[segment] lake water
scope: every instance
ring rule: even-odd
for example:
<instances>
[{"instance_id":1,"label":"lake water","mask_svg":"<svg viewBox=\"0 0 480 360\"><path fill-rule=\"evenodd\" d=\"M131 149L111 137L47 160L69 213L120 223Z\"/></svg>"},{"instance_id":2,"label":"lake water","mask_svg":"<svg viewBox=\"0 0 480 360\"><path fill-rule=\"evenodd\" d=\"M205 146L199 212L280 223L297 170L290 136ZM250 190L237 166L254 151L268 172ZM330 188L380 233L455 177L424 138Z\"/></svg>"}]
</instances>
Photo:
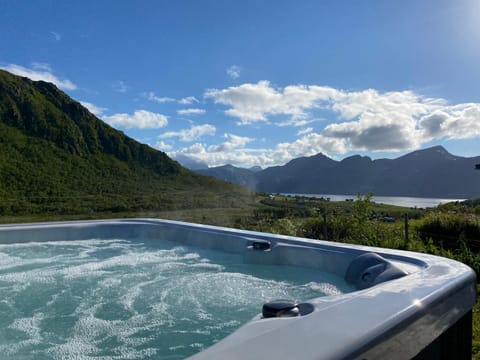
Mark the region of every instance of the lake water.
<instances>
[{"instance_id":1,"label":"lake water","mask_svg":"<svg viewBox=\"0 0 480 360\"><path fill-rule=\"evenodd\" d=\"M372 201L379 203L398 206L407 207L411 207L424 208L433 207L450 202L459 201L464 201L465 199L434 198L409 197L390 196L373 196ZM285 194L283 195L298 196L321 198L330 198L330 201L344 201L348 199L356 199L358 195L344 195L322 194Z\"/></svg>"}]
</instances>

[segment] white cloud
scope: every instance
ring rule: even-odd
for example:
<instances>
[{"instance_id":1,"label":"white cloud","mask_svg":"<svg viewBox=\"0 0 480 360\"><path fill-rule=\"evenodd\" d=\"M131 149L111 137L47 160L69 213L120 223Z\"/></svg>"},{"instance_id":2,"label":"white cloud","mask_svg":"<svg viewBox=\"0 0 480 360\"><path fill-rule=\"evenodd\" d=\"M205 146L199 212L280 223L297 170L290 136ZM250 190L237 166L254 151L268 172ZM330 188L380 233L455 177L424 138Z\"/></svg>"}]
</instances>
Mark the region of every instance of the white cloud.
<instances>
[{"instance_id":1,"label":"white cloud","mask_svg":"<svg viewBox=\"0 0 480 360\"><path fill-rule=\"evenodd\" d=\"M400 91L382 92L372 89L357 91L346 91L327 87L296 85L288 86L282 89L273 88L269 82L263 81L256 84L246 84L221 90L213 89L205 91L205 97L210 98L215 102L228 106L226 113L239 119L241 124L249 124L259 121L272 121L271 117L277 115L289 115L291 119L278 121L276 125L293 126L307 124L313 120L309 111L316 109L329 112L330 120L335 120L318 133L314 133L311 127L297 131L298 140L281 143L270 149L257 149L244 147L253 139L245 138L244 143L231 134L227 135L228 141L215 145L195 144L194 148L185 148L178 151L196 160L205 162L212 166L231 164L241 166L259 165L263 167L283 164L297 157L314 155L318 153L330 154L341 154L351 150L382 151L396 151L417 149L429 141L442 138L457 139L480 137L480 103L467 103L451 105L441 98L429 98L412 91Z\"/></svg>"},{"instance_id":2,"label":"white cloud","mask_svg":"<svg viewBox=\"0 0 480 360\"><path fill-rule=\"evenodd\" d=\"M247 149L236 149L229 151L209 151L205 145L200 143L196 143L188 147L184 148L177 151L168 153L169 156L175 158L182 154L196 161L208 164L210 166L219 166L227 164L231 164L237 166L249 166L258 165L266 163L271 164L272 162L267 150Z\"/></svg>"},{"instance_id":3,"label":"white cloud","mask_svg":"<svg viewBox=\"0 0 480 360\"><path fill-rule=\"evenodd\" d=\"M160 97L156 96L153 92L150 92L145 94L148 100L154 101L159 103L163 103L174 102L175 100L174 98L168 97Z\"/></svg>"},{"instance_id":4,"label":"white cloud","mask_svg":"<svg viewBox=\"0 0 480 360\"><path fill-rule=\"evenodd\" d=\"M307 117L307 110L317 107L317 102L321 100L329 100L338 96L340 91L328 87L297 85L288 86L283 89L277 89L272 87L268 81L260 81L256 84L248 83L242 85L221 90L217 89L210 89L205 92L204 97L213 99L214 102L232 107L224 112L227 114L240 119L240 124L248 124L259 121L267 121L267 117L271 115L286 115L298 120Z\"/></svg>"},{"instance_id":5,"label":"white cloud","mask_svg":"<svg viewBox=\"0 0 480 360\"><path fill-rule=\"evenodd\" d=\"M423 133L426 140L431 139L438 138L461 139L472 138L480 136L480 103L468 103L451 106L446 106L441 109L422 117L419 122L420 129Z\"/></svg>"},{"instance_id":6,"label":"white cloud","mask_svg":"<svg viewBox=\"0 0 480 360\"><path fill-rule=\"evenodd\" d=\"M227 68L226 72L232 79L236 79L240 77L241 70L239 66L235 65L233 65L228 68Z\"/></svg>"},{"instance_id":7,"label":"white cloud","mask_svg":"<svg viewBox=\"0 0 480 360\"><path fill-rule=\"evenodd\" d=\"M200 143L196 143L191 146L169 153L170 156L185 155L195 160L206 163L210 166L218 166L229 164L246 167L253 166L258 166L265 167L285 164L287 162L297 157L314 155L320 152L325 153L343 153L347 150L341 140L327 138L320 134L309 134L291 143L281 143L271 149L245 148L244 146L254 140L247 137L241 137L230 134L225 134L224 137L230 139L222 144L207 146Z\"/></svg>"},{"instance_id":8,"label":"white cloud","mask_svg":"<svg viewBox=\"0 0 480 360\"><path fill-rule=\"evenodd\" d=\"M153 128L162 128L168 124L168 119L166 115L151 112L144 110L138 110L131 114L121 113L115 114L111 116L104 116L102 119L109 124L114 127L127 128L138 128L142 129Z\"/></svg>"},{"instance_id":9,"label":"white cloud","mask_svg":"<svg viewBox=\"0 0 480 360\"><path fill-rule=\"evenodd\" d=\"M280 127L284 127L288 126L299 127L304 126L313 122L315 120L308 119L302 118L304 119L293 118L275 123L275 125L279 126Z\"/></svg>"},{"instance_id":10,"label":"white cloud","mask_svg":"<svg viewBox=\"0 0 480 360\"><path fill-rule=\"evenodd\" d=\"M336 139L327 137L317 133L310 133L298 139L291 143L281 143L276 146L274 152L278 158L282 158L284 162L288 161L294 158L302 156L311 156L320 153L324 153L328 154L335 153L345 153L346 149L343 141Z\"/></svg>"},{"instance_id":11,"label":"white cloud","mask_svg":"<svg viewBox=\"0 0 480 360\"><path fill-rule=\"evenodd\" d=\"M182 115L200 115L205 113L206 112L204 109L194 108L191 108L187 109L183 109L177 110L177 114Z\"/></svg>"},{"instance_id":12,"label":"white cloud","mask_svg":"<svg viewBox=\"0 0 480 360\"><path fill-rule=\"evenodd\" d=\"M81 104L85 107L93 114L98 117L103 115L103 113L108 109L106 108L100 107L93 104L89 102L84 101L80 101Z\"/></svg>"},{"instance_id":13,"label":"white cloud","mask_svg":"<svg viewBox=\"0 0 480 360\"><path fill-rule=\"evenodd\" d=\"M112 86L115 91L122 93L126 93L128 91L128 87L124 82L124 81L119 80Z\"/></svg>"},{"instance_id":14,"label":"white cloud","mask_svg":"<svg viewBox=\"0 0 480 360\"><path fill-rule=\"evenodd\" d=\"M31 62L31 67L36 70L41 70L51 72L53 72L51 67L48 63L38 62L33 62L32 64Z\"/></svg>"},{"instance_id":15,"label":"white cloud","mask_svg":"<svg viewBox=\"0 0 480 360\"><path fill-rule=\"evenodd\" d=\"M424 132L419 129L421 117L445 107L447 103L442 99L433 99L423 97L411 91L404 91L380 93L372 88L358 92L342 92L331 104L331 109L339 114L341 119L346 119L351 121L330 124L325 127L323 134L328 137L342 140L347 147L353 150L382 151L392 151L409 150L419 148L422 144L433 139L424 137Z\"/></svg>"},{"instance_id":16,"label":"white cloud","mask_svg":"<svg viewBox=\"0 0 480 360\"><path fill-rule=\"evenodd\" d=\"M333 139L343 140L344 144L351 149L358 150L383 151L398 151L418 148L421 144L418 134L415 129L400 125L390 124L365 126L361 123L342 123L338 128L333 125L326 128L324 135Z\"/></svg>"},{"instance_id":17,"label":"white cloud","mask_svg":"<svg viewBox=\"0 0 480 360\"><path fill-rule=\"evenodd\" d=\"M239 124L245 125L261 121L272 122L278 126L304 126L313 121L312 110L329 112L330 122L320 134L323 138L332 140L333 149L342 149L376 151L395 151L415 149L429 141L440 138L458 139L480 137L480 103L471 103L450 105L443 98L429 98L412 91L400 91L380 92L374 89L368 89L360 91L346 91L324 86L291 85L283 88L275 88L267 81L261 81L255 84L248 83L224 89L211 89L206 91L204 96L228 107L225 113L239 119ZM278 115L287 116L287 120L274 118ZM298 135L306 134L300 131Z\"/></svg>"},{"instance_id":18,"label":"white cloud","mask_svg":"<svg viewBox=\"0 0 480 360\"><path fill-rule=\"evenodd\" d=\"M197 99L193 96L187 96L189 97L185 97L179 100L178 99L178 103L185 105L190 105L194 103L199 103L199 100Z\"/></svg>"},{"instance_id":19,"label":"white cloud","mask_svg":"<svg viewBox=\"0 0 480 360\"><path fill-rule=\"evenodd\" d=\"M223 137L228 139L227 141L219 145L213 145L209 147L208 146L208 151L211 152L220 152L229 151L233 149L240 148L244 147L246 144L254 140L254 139L247 137L243 137L232 134L224 134L224 136Z\"/></svg>"},{"instance_id":20,"label":"white cloud","mask_svg":"<svg viewBox=\"0 0 480 360\"><path fill-rule=\"evenodd\" d=\"M307 128L302 129L297 132L297 135L303 135L313 132L313 128L309 127Z\"/></svg>"},{"instance_id":21,"label":"white cloud","mask_svg":"<svg viewBox=\"0 0 480 360\"><path fill-rule=\"evenodd\" d=\"M331 138L341 139L350 148L356 150L389 151L397 151L418 148L422 141L421 134L416 128L416 120L409 115L399 112L395 112L377 113L370 111L360 115L358 119L353 121L327 125L323 132L324 135Z\"/></svg>"},{"instance_id":22,"label":"white cloud","mask_svg":"<svg viewBox=\"0 0 480 360\"><path fill-rule=\"evenodd\" d=\"M50 33L56 41L60 41L62 39L62 35L60 33L53 31L50 32Z\"/></svg>"},{"instance_id":23,"label":"white cloud","mask_svg":"<svg viewBox=\"0 0 480 360\"><path fill-rule=\"evenodd\" d=\"M400 114L411 117L427 112L430 107L440 106L444 99L435 99L424 98L416 94L412 91L401 91L380 93L376 90L372 89L369 89L357 92L339 92L335 99L332 99L332 109L340 114L343 119L352 119L367 113L392 114Z\"/></svg>"},{"instance_id":24,"label":"white cloud","mask_svg":"<svg viewBox=\"0 0 480 360\"><path fill-rule=\"evenodd\" d=\"M173 131L167 132L159 136L160 139L164 139L168 138L177 137L184 142L190 142L195 141L205 136L211 136L215 135L216 131L216 127L212 125L208 124L193 126L188 129L184 129L179 131Z\"/></svg>"},{"instance_id":25,"label":"white cloud","mask_svg":"<svg viewBox=\"0 0 480 360\"><path fill-rule=\"evenodd\" d=\"M29 69L15 64L11 64L0 67L3 69L16 75L26 77L32 80L37 81L44 81L49 82L54 84L61 89L66 90L74 90L78 88L74 83L69 80L62 80L56 77L51 70L48 64L41 63L34 63L34 69ZM44 67L38 67L39 64L40 64Z\"/></svg>"},{"instance_id":26,"label":"white cloud","mask_svg":"<svg viewBox=\"0 0 480 360\"><path fill-rule=\"evenodd\" d=\"M164 142L165 141L159 141L155 144L155 148L161 151L167 151L172 150L173 146L169 144Z\"/></svg>"},{"instance_id":27,"label":"white cloud","mask_svg":"<svg viewBox=\"0 0 480 360\"><path fill-rule=\"evenodd\" d=\"M158 103L165 103L176 102L183 105L190 105L195 103L199 103L199 101L196 97L192 96L185 97L180 99L176 99L171 97L163 97L155 96L157 95L153 92L149 92L147 93L143 93L142 95L146 97L148 100L157 102Z\"/></svg>"}]
</instances>

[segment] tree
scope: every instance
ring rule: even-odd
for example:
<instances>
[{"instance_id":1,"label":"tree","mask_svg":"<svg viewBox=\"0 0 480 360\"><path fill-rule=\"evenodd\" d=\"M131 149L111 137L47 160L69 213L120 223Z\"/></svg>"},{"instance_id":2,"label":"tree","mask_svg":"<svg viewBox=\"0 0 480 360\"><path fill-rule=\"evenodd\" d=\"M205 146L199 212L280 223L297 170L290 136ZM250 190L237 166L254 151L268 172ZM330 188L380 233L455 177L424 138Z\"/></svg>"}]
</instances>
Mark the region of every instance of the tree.
<instances>
[{"instance_id":1,"label":"tree","mask_svg":"<svg viewBox=\"0 0 480 360\"><path fill-rule=\"evenodd\" d=\"M369 219L371 215L372 211L372 204L371 199L373 195L372 193L369 193L364 196L360 193L357 193L357 200L352 204L353 212L353 216L357 221L360 224L366 223Z\"/></svg>"}]
</instances>

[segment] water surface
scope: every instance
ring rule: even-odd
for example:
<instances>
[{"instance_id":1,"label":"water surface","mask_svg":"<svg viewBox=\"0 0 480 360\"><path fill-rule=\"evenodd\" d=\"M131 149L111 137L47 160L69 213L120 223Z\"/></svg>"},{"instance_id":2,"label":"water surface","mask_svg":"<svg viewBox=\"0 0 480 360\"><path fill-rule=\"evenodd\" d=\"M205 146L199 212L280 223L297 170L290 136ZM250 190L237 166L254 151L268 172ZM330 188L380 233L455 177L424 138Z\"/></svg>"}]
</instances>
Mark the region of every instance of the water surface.
<instances>
[{"instance_id":1,"label":"water surface","mask_svg":"<svg viewBox=\"0 0 480 360\"><path fill-rule=\"evenodd\" d=\"M438 198L431 198L411 197L389 196L373 196L372 201L379 203L398 206L407 207L428 208L433 207L450 202L463 201L467 199ZM298 196L308 197L323 198L328 198L332 201L346 201L347 199L351 199L355 200L357 197L357 195L348 195L316 194L293 194L285 194L283 195Z\"/></svg>"},{"instance_id":2,"label":"water surface","mask_svg":"<svg viewBox=\"0 0 480 360\"><path fill-rule=\"evenodd\" d=\"M240 255L182 246L173 243L145 240L140 242L92 239L81 241L65 241L0 245L0 354L6 359L181 359L200 351L221 339L260 312L263 302L281 298L303 300L352 290L342 280L332 275L304 268L244 264Z\"/></svg>"}]
</instances>

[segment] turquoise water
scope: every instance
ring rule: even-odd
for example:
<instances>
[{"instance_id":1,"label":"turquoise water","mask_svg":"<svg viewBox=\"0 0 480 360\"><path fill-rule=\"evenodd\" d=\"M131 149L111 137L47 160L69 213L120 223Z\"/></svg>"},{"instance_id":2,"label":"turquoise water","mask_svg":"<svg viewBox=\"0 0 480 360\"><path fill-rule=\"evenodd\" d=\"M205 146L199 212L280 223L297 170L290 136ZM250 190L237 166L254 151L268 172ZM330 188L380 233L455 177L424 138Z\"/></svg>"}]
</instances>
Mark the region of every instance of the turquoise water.
<instances>
[{"instance_id":1,"label":"turquoise water","mask_svg":"<svg viewBox=\"0 0 480 360\"><path fill-rule=\"evenodd\" d=\"M260 312L263 302L280 298L303 300L319 296L337 294L352 290L340 279L313 269L244 264L240 255L182 246L174 243L144 240L138 241L92 239L86 240L0 245L0 355L5 359L182 359L202 350L218 341Z\"/></svg>"}]
</instances>

